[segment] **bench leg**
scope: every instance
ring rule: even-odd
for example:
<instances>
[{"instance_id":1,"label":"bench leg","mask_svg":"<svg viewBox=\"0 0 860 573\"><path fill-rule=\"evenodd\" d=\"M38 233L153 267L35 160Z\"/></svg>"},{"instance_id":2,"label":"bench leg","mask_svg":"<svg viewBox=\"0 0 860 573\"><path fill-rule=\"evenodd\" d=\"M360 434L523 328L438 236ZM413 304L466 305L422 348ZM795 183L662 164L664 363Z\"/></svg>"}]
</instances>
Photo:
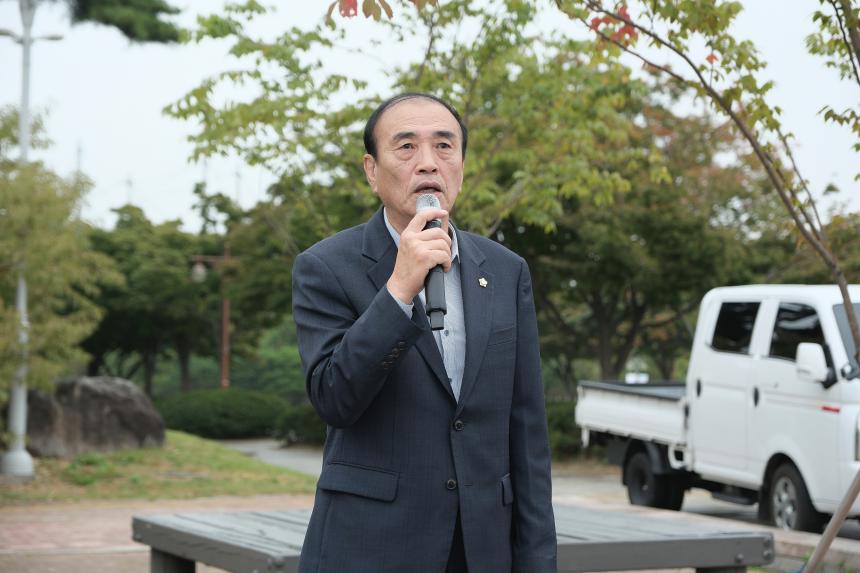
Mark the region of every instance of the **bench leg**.
<instances>
[{"instance_id":1,"label":"bench leg","mask_svg":"<svg viewBox=\"0 0 860 573\"><path fill-rule=\"evenodd\" d=\"M181 557L160 551L156 549L151 549L150 569L150 573L195 573L196 569L195 562Z\"/></svg>"}]
</instances>

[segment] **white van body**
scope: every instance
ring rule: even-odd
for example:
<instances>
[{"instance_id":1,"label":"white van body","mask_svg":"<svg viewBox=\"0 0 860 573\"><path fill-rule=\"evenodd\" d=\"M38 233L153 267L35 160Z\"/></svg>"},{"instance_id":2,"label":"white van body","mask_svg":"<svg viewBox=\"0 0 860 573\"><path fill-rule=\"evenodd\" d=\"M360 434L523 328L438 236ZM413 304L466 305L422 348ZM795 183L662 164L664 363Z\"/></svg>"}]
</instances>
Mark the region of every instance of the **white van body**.
<instances>
[{"instance_id":1,"label":"white van body","mask_svg":"<svg viewBox=\"0 0 860 573\"><path fill-rule=\"evenodd\" d=\"M601 383L581 383L576 414L585 441L613 441L615 461L625 465L637 447L648 452L658 480L672 479L673 487L705 487L724 499L749 503L758 502L766 518L769 504L778 509L781 503L774 495L774 485L808 491L808 498L816 513L833 513L860 467L858 436L860 429L860 383L852 357L853 345L844 315L843 301L838 286L782 285L753 285L713 289L702 300L685 384L630 386ZM852 285L848 289L856 310L860 311L860 285ZM794 466L802 479L785 479L786 470L775 473L781 466ZM860 515L860 501L853 506L852 515Z\"/></svg>"}]
</instances>

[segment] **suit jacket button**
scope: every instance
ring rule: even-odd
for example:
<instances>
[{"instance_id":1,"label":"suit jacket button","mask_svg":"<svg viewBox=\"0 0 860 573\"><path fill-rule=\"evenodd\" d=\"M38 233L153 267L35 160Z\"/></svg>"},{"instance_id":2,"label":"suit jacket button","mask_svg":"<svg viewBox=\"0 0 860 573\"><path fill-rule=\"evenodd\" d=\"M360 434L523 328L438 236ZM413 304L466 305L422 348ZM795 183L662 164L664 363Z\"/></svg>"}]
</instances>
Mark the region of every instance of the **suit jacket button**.
<instances>
[{"instance_id":1,"label":"suit jacket button","mask_svg":"<svg viewBox=\"0 0 860 573\"><path fill-rule=\"evenodd\" d=\"M449 490L454 490L457 488L457 484L456 480L452 479L449 479L446 483L446 488Z\"/></svg>"},{"instance_id":2,"label":"suit jacket button","mask_svg":"<svg viewBox=\"0 0 860 573\"><path fill-rule=\"evenodd\" d=\"M464 429L465 425L463 421L459 419L458 419L454 422L453 426L456 431L461 431Z\"/></svg>"}]
</instances>

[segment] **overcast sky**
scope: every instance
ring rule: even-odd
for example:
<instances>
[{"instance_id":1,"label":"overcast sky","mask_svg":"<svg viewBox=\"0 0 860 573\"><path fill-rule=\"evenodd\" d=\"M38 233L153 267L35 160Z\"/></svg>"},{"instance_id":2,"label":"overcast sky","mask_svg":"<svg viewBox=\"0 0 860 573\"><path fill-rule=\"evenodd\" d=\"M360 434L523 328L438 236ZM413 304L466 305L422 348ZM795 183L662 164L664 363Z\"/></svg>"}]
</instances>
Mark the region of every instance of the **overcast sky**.
<instances>
[{"instance_id":1,"label":"overcast sky","mask_svg":"<svg viewBox=\"0 0 860 573\"><path fill-rule=\"evenodd\" d=\"M163 116L162 107L178 99L207 77L231 67L223 41L184 46L132 45L115 29L90 25L70 27L64 3L41 3L34 24L35 35L62 33L64 40L34 45L30 103L34 109L47 112L47 131L54 144L50 150L34 154L63 175L71 173L79 166L95 183L82 213L87 220L101 226L112 226L115 218L110 210L129 202L142 207L152 220L182 219L187 229L196 231L200 222L192 210L194 183L205 177L210 189L225 192L247 207L262 199L272 176L259 168L246 167L239 160L224 158L210 159L206 165L189 163L191 147L185 139L195 126ZM842 190L838 198L853 211L860 211L860 185L852 179L860 169L858 155L850 150L853 141L846 129L825 125L816 112L827 102L838 108L857 105L857 86L839 81L835 71L825 69L821 60L806 54L803 40L813 29L810 15L820 4L815 0L745 0L746 9L737 22L736 36L755 40L769 66L764 76L776 82L771 101L783 109L784 125L797 136L796 156L814 191L819 192L831 181ZM347 23L349 35L342 50L327 63L332 71L359 71L386 95L386 81L380 70L418 58L424 46L392 49L381 46L373 59L349 55L350 46L367 45L369 38L378 36L382 29L361 17ZM279 0L277 12L265 18L262 31L274 33L294 25L309 27L324 15L329 0ZM0 37L0 105L20 104L21 72L20 48L9 39ZM190 26L196 13L215 11L224 3L220 0L173 0L184 11L179 23ZM0 28L21 31L17 0L0 0ZM580 35L582 28L550 14L542 24L572 26L564 29Z\"/></svg>"}]
</instances>

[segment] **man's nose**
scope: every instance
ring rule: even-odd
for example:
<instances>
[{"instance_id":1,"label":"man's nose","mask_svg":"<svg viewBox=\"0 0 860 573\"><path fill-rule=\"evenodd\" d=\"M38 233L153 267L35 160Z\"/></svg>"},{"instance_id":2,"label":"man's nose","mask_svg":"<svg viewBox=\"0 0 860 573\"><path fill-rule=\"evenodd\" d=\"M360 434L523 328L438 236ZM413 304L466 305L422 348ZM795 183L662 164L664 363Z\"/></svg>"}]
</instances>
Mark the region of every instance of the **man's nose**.
<instances>
[{"instance_id":1,"label":"man's nose","mask_svg":"<svg viewBox=\"0 0 860 573\"><path fill-rule=\"evenodd\" d=\"M433 151L432 146L419 146L417 160L416 168L419 173L436 173L438 169L437 159Z\"/></svg>"}]
</instances>

